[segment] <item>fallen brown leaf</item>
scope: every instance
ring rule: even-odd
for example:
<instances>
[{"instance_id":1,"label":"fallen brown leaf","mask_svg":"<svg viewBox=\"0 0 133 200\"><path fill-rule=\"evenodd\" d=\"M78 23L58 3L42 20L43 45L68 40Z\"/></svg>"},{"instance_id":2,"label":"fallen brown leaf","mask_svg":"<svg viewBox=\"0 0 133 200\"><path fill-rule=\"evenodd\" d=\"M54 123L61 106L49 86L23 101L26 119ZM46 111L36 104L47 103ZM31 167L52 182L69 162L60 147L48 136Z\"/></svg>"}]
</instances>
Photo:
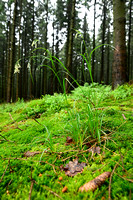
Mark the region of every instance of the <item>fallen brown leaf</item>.
<instances>
[{"instance_id":1,"label":"fallen brown leaf","mask_svg":"<svg viewBox=\"0 0 133 200\"><path fill-rule=\"evenodd\" d=\"M37 154L43 153L39 151L36 151L32 152L28 151L24 153L24 156L27 157L31 157Z\"/></svg>"},{"instance_id":2,"label":"fallen brown leaf","mask_svg":"<svg viewBox=\"0 0 133 200\"><path fill-rule=\"evenodd\" d=\"M89 151L90 153L91 151L94 155L94 153L100 154L100 147L99 146L95 147L97 146L90 148Z\"/></svg>"},{"instance_id":3,"label":"fallen brown leaf","mask_svg":"<svg viewBox=\"0 0 133 200\"><path fill-rule=\"evenodd\" d=\"M85 184L79 188L79 191L84 192L82 191L87 191L85 192L90 191L94 191L95 190L103 184L108 177L109 179L109 177L111 173L109 172L106 172L102 173L102 174L98 176L94 179Z\"/></svg>"},{"instance_id":4,"label":"fallen brown leaf","mask_svg":"<svg viewBox=\"0 0 133 200\"><path fill-rule=\"evenodd\" d=\"M74 176L78 173L82 173L83 169L87 164L82 162L83 163L78 163L78 159L74 159L76 160L71 161L67 164L66 165L63 170L64 170L66 175L69 176L73 177Z\"/></svg>"},{"instance_id":5,"label":"fallen brown leaf","mask_svg":"<svg viewBox=\"0 0 133 200\"><path fill-rule=\"evenodd\" d=\"M68 145L73 143L73 139L71 137L67 136L66 140L66 144L64 145Z\"/></svg>"}]
</instances>

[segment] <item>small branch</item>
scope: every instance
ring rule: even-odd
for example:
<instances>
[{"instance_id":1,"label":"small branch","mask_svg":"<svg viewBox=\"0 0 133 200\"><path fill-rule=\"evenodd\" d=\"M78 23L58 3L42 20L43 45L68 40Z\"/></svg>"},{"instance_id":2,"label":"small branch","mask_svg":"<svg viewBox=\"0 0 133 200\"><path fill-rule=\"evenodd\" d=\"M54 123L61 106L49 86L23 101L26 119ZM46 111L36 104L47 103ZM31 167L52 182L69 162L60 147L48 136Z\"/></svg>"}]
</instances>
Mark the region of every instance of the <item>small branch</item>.
<instances>
[{"instance_id":1,"label":"small branch","mask_svg":"<svg viewBox=\"0 0 133 200\"><path fill-rule=\"evenodd\" d=\"M130 174L120 163L116 163L121 167L122 167L123 171L125 171L127 175L131 176L131 172Z\"/></svg>"},{"instance_id":2,"label":"small branch","mask_svg":"<svg viewBox=\"0 0 133 200\"><path fill-rule=\"evenodd\" d=\"M0 180L0 184L1 183L6 172L10 163L10 159L9 158L7 166Z\"/></svg>"},{"instance_id":3,"label":"small branch","mask_svg":"<svg viewBox=\"0 0 133 200\"><path fill-rule=\"evenodd\" d=\"M13 118L10 112L9 115L11 119L13 122L14 124L16 122Z\"/></svg>"},{"instance_id":4,"label":"small branch","mask_svg":"<svg viewBox=\"0 0 133 200\"><path fill-rule=\"evenodd\" d=\"M16 129L20 129L18 130L23 131L23 129L22 129L17 126Z\"/></svg>"},{"instance_id":5,"label":"small branch","mask_svg":"<svg viewBox=\"0 0 133 200\"><path fill-rule=\"evenodd\" d=\"M111 162L107 162L109 163L104 164L101 168L97 169L96 170L91 173L95 173L94 174L98 171L101 171L102 167L103 168Z\"/></svg>"},{"instance_id":6,"label":"small branch","mask_svg":"<svg viewBox=\"0 0 133 200\"><path fill-rule=\"evenodd\" d=\"M31 200L31 195L34 183L33 179L31 182L31 185L29 195L29 200Z\"/></svg>"},{"instance_id":7,"label":"small branch","mask_svg":"<svg viewBox=\"0 0 133 200\"><path fill-rule=\"evenodd\" d=\"M87 150L81 151L78 153L68 157L62 160L62 161L66 161L68 159L72 157L76 157L77 155L82 154L89 151L91 148L97 144L97 142L88 149Z\"/></svg>"},{"instance_id":8,"label":"small branch","mask_svg":"<svg viewBox=\"0 0 133 200\"><path fill-rule=\"evenodd\" d=\"M48 164L48 165L52 166L53 170L57 176L57 172L55 171L55 167L58 167L54 165L50 163L49 163L46 161L41 161L31 160L33 161L31 162L36 162ZM18 160L27 161L32 161L30 160L22 158L10 158L10 160ZM5 157L5 159L6 159L6 158Z\"/></svg>"},{"instance_id":9,"label":"small branch","mask_svg":"<svg viewBox=\"0 0 133 200\"><path fill-rule=\"evenodd\" d=\"M16 122L13 118L11 114L9 112L9 115L11 119L12 121L13 119L13 123L17 123ZM20 130L20 131L24 131L22 129L17 126L16 128Z\"/></svg>"},{"instance_id":10,"label":"small branch","mask_svg":"<svg viewBox=\"0 0 133 200\"><path fill-rule=\"evenodd\" d=\"M13 141L7 140L4 136L0 134L1 137L5 140L9 142L15 142Z\"/></svg>"},{"instance_id":11,"label":"small branch","mask_svg":"<svg viewBox=\"0 0 133 200\"><path fill-rule=\"evenodd\" d=\"M120 175L115 172L115 174L119 176L121 178L125 180L133 183L133 179L128 179Z\"/></svg>"},{"instance_id":12,"label":"small branch","mask_svg":"<svg viewBox=\"0 0 133 200\"><path fill-rule=\"evenodd\" d=\"M31 181L31 185L29 195L29 200L31 200L32 188L33 190L34 183L36 183L37 185L37 183L32 177L32 166L31 168L31 178L30 176Z\"/></svg>"},{"instance_id":13,"label":"small branch","mask_svg":"<svg viewBox=\"0 0 133 200\"><path fill-rule=\"evenodd\" d=\"M32 119L40 125L43 126L40 122L37 121L39 120L37 120L33 117Z\"/></svg>"},{"instance_id":14,"label":"small branch","mask_svg":"<svg viewBox=\"0 0 133 200\"><path fill-rule=\"evenodd\" d=\"M45 185L40 185L43 187L48 191L53 194L57 197L61 199L63 199L63 198L53 191L47 186Z\"/></svg>"},{"instance_id":15,"label":"small branch","mask_svg":"<svg viewBox=\"0 0 133 200\"><path fill-rule=\"evenodd\" d=\"M109 187L109 198L107 199L111 200L111 187L112 177L114 173L116 168L117 168L118 164L116 163L112 172L110 176Z\"/></svg>"}]
</instances>

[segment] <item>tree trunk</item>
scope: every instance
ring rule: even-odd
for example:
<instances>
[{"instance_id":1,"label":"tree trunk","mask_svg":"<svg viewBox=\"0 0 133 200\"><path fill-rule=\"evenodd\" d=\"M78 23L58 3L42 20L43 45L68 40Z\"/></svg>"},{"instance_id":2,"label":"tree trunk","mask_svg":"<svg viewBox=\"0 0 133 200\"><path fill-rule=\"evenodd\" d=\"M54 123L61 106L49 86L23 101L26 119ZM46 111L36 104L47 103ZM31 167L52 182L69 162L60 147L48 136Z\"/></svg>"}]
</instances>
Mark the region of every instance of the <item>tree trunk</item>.
<instances>
[{"instance_id":1,"label":"tree trunk","mask_svg":"<svg viewBox=\"0 0 133 200\"><path fill-rule=\"evenodd\" d=\"M13 77L14 65L15 49L15 28L16 24L17 10L17 0L14 0L14 4L13 19L11 31L11 47L10 56L10 60L8 68L8 72L7 85L7 101L8 103L11 102L11 97L12 97L11 93L12 89L12 81Z\"/></svg>"},{"instance_id":2,"label":"tree trunk","mask_svg":"<svg viewBox=\"0 0 133 200\"><path fill-rule=\"evenodd\" d=\"M34 75L33 70L34 72L33 65L33 58L31 58L31 64L30 62L31 66L30 68L31 72L29 73L31 73L30 77L31 75L30 80L30 97L31 99L35 96L34 91L35 84ZM32 42L33 44L34 38L34 32L35 24L34 26L35 21L34 10L34 0L32 0L31 3L32 10L31 8L32 14L32 33L31 31ZM31 56L33 56L33 53L31 53Z\"/></svg>"},{"instance_id":3,"label":"tree trunk","mask_svg":"<svg viewBox=\"0 0 133 200\"><path fill-rule=\"evenodd\" d=\"M19 25L18 32L19 36L18 43L19 41L18 46L18 58L17 58L19 61L20 57L20 47L21 33L20 34L21 30L21 25L22 11L22 0L20 0L20 12L19 21ZM17 73L16 76L16 102L20 96L19 86L20 80L20 73Z\"/></svg>"},{"instance_id":4,"label":"tree trunk","mask_svg":"<svg viewBox=\"0 0 133 200\"><path fill-rule=\"evenodd\" d=\"M107 86L109 84L109 80L110 72L109 74L110 70L110 46L108 46L107 49L107 73L106 82ZM110 44L110 27L109 23L110 25L110 20L108 20L108 27L107 40L107 44Z\"/></svg>"},{"instance_id":5,"label":"tree trunk","mask_svg":"<svg viewBox=\"0 0 133 200\"><path fill-rule=\"evenodd\" d=\"M130 69L131 71L130 66L133 66L130 64L131 56L131 32L132 18L132 3L133 1L131 0L130 0L129 7L129 23L128 38L128 58L127 56L128 64L128 76L129 80L128 81L132 78L130 77L132 73L131 74Z\"/></svg>"},{"instance_id":6,"label":"tree trunk","mask_svg":"<svg viewBox=\"0 0 133 200\"><path fill-rule=\"evenodd\" d=\"M125 0L113 0L113 6L114 28L114 44L115 48L114 53L114 58L112 72L112 87L113 89L117 87L117 85L121 85L125 83L127 79L126 68L126 57L127 59L126 50L125 33L125 21L126 23L125 16Z\"/></svg>"},{"instance_id":7,"label":"tree trunk","mask_svg":"<svg viewBox=\"0 0 133 200\"><path fill-rule=\"evenodd\" d=\"M70 29L68 37L68 43L67 45L68 49L67 53L68 52L67 62L66 66L69 73L71 74L72 72L72 63L73 47L73 33L74 27L75 11L75 6L76 0L72 0L71 16L70 25ZM66 77L66 81L65 86L66 92L70 92L69 91L70 82L72 85L72 81L69 74L67 72Z\"/></svg>"},{"instance_id":8,"label":"tree trunk","mask_svg":"<svg viewBox=\"0 0 133 200\"><path fill-rule=\"evenodd\" d=\"M94 0L94 19L93 32L93 51L95 48L95 25L96 11L96 0ZM94 78L95 64L95 50L92 55L92 74L93 80L94 82Z\"/></svg>"},{"instance_id":9,"label":"tree trunk","mask_svg":"<svg viewBox=\"0 0 133 200\"><path fill-rule=\"evenodd\" d=\"M83 32L83 39L85 43L86 41L87 36L86 38L87 30L87 14L86 11L84 17ZM81 71L81 85L84 85L85 81L85 62L86 64L84 57L83 59ZM82 53L82 54L86 56L86 47L84 43L83 42Z\"/></svg>"},{"instance_id":10,"label":"tree trunk","mask_svg":"<svg viewBox=\"0 0 133 200\"><path fill-rule=\"evenodd\" d=\"M46 58L43 64L44 66L43 65L43 70L42 85L42 93L44 96L47 92L47 65L46 67L47 63L47 61ZM47 39L48 29L48 0L46 0L46 6L45 4L46 8L46 11L45 24L46 27L45 28L44 39L45 47L46 51L48 48L48 42L47 41L48 37ZM45 57L47 57L47 51L45 53Z\"/></svg>"},{"instance_id":11,"label":"tree trunk","mask_svg":"<svg viewBox=\"0 0 133 200\"><path fill-rule=\"evenodd\" d=\"M103 14L104 18L103 16L102 29L102 44L106 43L105 42L105 38L106 26L106 12L107 8L106 10L106 4L107 4L106 0L104 0L103 10ZM105 49L103 45L101 48L101 66L100 79L100 83L104 81L104 53L105 55L104 51Z\"/></svg>"}]
</instances>

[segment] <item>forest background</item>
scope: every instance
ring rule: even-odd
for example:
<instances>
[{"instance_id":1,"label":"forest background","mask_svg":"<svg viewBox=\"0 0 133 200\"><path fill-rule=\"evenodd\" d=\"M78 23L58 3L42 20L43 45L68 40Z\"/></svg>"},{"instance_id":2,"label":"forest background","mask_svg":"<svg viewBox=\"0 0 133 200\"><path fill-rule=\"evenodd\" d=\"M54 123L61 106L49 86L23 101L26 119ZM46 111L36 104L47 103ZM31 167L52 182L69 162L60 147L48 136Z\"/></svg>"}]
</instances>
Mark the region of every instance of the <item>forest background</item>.
<instances>
[{"instance_id":1,"label":"forest background","mask_svg":"<svg viewBox=\"0 0 133 200\"><path fill-rule=\"evenodd\" d=\"M133 79L133 37L132 0L123 1L119 0L110 1L104 0L87 0L82 1L76 0L57 0L55 5L49 0L0 0L0 85L0 102L13 102L23 98L24 100L38 98L46 94L53 94L56 92L63 92L63 79L67 80L65 87L68 92L71 86L76 87L78 82L78 84L82 85L86 82L90 83L92 81L87 63L88 62L88 56L91 52L91 73L94 82L105 84L112 84L114 86L118 83L122 84ZM125 53L122 56L124 68L117 66L117 52L113 48L117 46L118 38L115 41L113 37L115 29L121 29L115 21L118 21L126 28L122 34L123 38L122 45ZM116 19L119 12L123 21L117 20L114 21L114 30L113 27L113 18ZM117 78L122 80L117 80L115 84L114 74L117 74ZM51 24L50 33L49 30L49 24ZM115 56L116 62L113 61ZM98 23L99 28L96 27ZM77 84L73 81L76 80Z\"/></svg>"}]
</instances>

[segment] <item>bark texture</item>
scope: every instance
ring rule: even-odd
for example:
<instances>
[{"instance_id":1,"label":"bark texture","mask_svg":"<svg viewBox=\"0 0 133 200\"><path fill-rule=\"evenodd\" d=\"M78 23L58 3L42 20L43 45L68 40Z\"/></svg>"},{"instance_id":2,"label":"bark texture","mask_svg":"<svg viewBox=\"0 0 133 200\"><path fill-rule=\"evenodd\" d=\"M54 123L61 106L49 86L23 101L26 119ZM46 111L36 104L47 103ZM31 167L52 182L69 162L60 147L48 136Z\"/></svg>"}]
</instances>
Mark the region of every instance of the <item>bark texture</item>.
<instances>
[{"instance_id":1,"label":"bark texture","mask_svg":"<svg viewBox=\"0 0 133 200\"><path fill-rule=\"evenodd\" d=\"M68 52L67 62L66 66L67 64L67 69L71 75L72 71L72 63L73 47L73 33L74 27L75 11L75 6L76 0L73 0L72 3L71 19L70 24L70 31L68 35L68 46L67 46L68 48L67 52ZM69 84L70 86L69 82L71 82L71 79L68 73L66 76L66 86L65 84L66 92L70 91L69 90Z\"/></svg>"},{"instance_id":2,"label":"bark texture","mask_svg":"<svg viewBox=\"0 0 133 200\"><path fill-rule=\"evenodd\" d=\"M112 87L113 89L117 87L117 85L121 85L125 83L127 79L126 64L126 57L127 59L126 50L125 33L125 21L126 23L125 14L125 0L113 0L113 6L114 24L114 44L115 48L114 53L114 58L112 72Z\"/></svg>"},{"instance_id":3,"label":"bark texture","mask_svg":"<svg viewBox=\"0 0 133 200\"><path fill-rule=\"evenodd\" d=\"M9 60L8 72L7 85L7 102L9 103L11 100L12 94L11 96L12 86L12 81L13 77L14 65L15 49L15 28L16 24L17 10L17 0L14 0L14 4L13 19L11 31L11 48Z\"/></svg>"}]
</instances>

